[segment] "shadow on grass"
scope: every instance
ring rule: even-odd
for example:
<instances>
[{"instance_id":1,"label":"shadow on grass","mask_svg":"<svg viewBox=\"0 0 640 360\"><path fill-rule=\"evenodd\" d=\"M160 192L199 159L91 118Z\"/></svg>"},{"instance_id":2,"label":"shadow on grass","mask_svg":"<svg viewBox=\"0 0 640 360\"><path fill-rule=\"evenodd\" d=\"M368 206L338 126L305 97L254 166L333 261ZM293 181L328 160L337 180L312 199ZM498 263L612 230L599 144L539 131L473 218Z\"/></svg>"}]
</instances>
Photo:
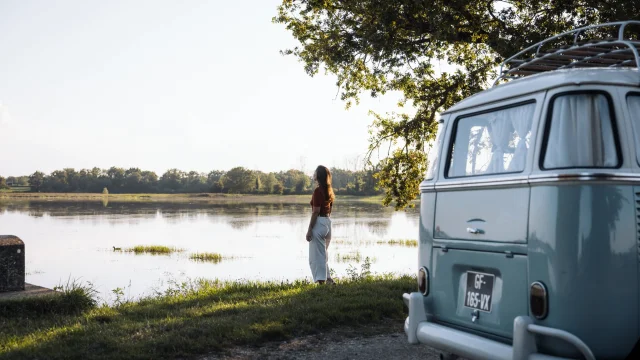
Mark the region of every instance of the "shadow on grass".
<instances>
[{"instance_id":1,"label":"shadow on grass","mask_svg":"<svg viewBox=\"0 0 640 360\"><path fill-rule=\"evenodd\" d=\"M401 278L379 277L358 281L340 283L336 286L319 286L305 282L283 283L224 283L204 281L191 288L161 297L149 298L115 307L102 306L79 314L43 316L30 320L19 318L0 318L0 354L2 358L13 359L33 358L98 359L110 358L133 359L192 357L217 351L236 345L258 345L266 341L281 340L343 326L355 326L373 324L390 319L402 320L406 315L401 297L403 292L412 291L415 286L415 278L406 276Z\"/></svg>"},{"instance_id":2,"label":"shadow on grass","mask_svg":"<svg viewBox=\"0 0 640 360\"><path fill-rule=\"evenodd\" d=\"M95 307L95 301L86 295L81 291L73 291L68 293L43 295L38 297L22 299L0 301L0 322L2 319L23 318L31 318L41 316L64 315L69 315L78 314Z\"/></svg>"}]
</instances>

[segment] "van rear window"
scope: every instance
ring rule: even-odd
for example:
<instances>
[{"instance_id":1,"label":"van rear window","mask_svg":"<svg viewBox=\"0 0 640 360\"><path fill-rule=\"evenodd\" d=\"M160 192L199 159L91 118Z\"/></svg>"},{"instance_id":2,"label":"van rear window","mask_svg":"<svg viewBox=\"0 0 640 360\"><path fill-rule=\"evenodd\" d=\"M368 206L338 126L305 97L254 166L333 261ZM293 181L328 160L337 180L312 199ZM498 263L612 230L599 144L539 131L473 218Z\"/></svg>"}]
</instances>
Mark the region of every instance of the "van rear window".
<instances>
[{"instance_id":1,"label":"van rear window","mask_svg":"<svg viewBox=\"0 0 640 360\"><path fill-rule=\"evenodd\" d=\"M636 156L636 160L640 165L640 94L630 94L627 98L627 103L633 129L635 142Z\"/></svg>"},{"instance_id":2,"label":"van rear window","mask_svg":"<svg viewBox=\"0 0 640 360\"><path fill-rule=\"evenodd\" d=\"M520 172L524 170L530 141L532 121L535 109L535 103L527 103L527 104L511 107L460 118L457 120L453 147L451 152L447 177L458 177Z\"/></svg>"},{"instance_id":3,"label":"van rear window","mask_svg":"<svg viewBox=\"0 0 640 360\"><path fill-rule=\"evenodd\" d=\"M434 178L437 170L439 159L439 153L441 145L442 139L442 132L444 131L444 127L442 123L438 123L437 127L438 126L435 139L428 153L428 167L425 180L430 180Z\"/></svg>"},{"instance_id":4,"label":"van rear window","mask_svg":"<svg viewBox=\"0 0 640 360\"><path fill-rule=\"evenodd\" d=\"M549 109L550 121L547 125L546 149L544 154L543 169L549 169L574 168L578 167L593 168L613 168L619 166L619 158L614 133L613 114L607 97L602 93L592 92L588 93L564 94L553 98Z\"/></svg>"}]
</instances>

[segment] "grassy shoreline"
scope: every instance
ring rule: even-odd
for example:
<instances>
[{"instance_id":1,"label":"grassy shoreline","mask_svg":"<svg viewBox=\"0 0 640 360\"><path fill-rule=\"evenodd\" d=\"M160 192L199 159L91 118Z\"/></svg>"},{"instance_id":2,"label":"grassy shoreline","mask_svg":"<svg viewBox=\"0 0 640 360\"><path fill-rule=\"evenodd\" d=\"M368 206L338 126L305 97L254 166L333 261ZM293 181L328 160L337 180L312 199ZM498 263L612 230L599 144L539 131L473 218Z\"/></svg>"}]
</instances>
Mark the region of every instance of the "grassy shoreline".
<instances>
[{"instance_id":1,"label":"grassy shoreline","mask_svg":"<svg viewBox=\"0 0 640 360\"><path fill-rule=\"evenodd\" d=\"M224 282L203 280L169 289L164 294L111 306L87 306L87 301L79 301L77 289L63 293L55 306L45 299L0 301L0 357L10 359L34 358L97 359L111 358L132 359L149 359L189 358L221 351L236 346L259 345L269 341L290 339L299 336L348 327L385 326L394 331L401 326L406 314L401 296L403 292L414 291L416 278L408 276L397 277L387 276L370 276L342 281L335 286L318 286L305 281L285 282ZM38 307L39 301L48 304L44 310ZM80 304L76 311L67 303ZM65 311L56 311L57 306Z\"/></svg>"},{"instance_id":2,"label":"grassy shoreline","mask_svg":"<svg viewBox=\"0 0 640 360\"><path fill-rule=\"evenodd\" d=\"M238 194L202 193L176 194L111 194L107 195L92 193L42 193L20 192L0 192L0 201L4 200L19 201L39 200L54 201L102 201L106 199L110 202L178 202L186 203L199 202L229 202L252 203L282 203L305 204L309 202L311 195L282 195ZM338 195L338 199L342 201L357 201L382 203L383 195L371 196Z\"/></svg>"}]
</instances>

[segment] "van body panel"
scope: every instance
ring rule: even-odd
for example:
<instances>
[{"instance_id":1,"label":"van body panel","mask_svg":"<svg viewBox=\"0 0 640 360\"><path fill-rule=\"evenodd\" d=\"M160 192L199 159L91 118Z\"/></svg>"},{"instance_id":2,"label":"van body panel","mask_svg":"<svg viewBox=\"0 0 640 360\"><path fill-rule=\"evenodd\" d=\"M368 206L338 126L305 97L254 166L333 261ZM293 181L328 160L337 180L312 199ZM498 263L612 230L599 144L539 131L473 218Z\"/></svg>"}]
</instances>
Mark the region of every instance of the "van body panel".
<instances>
[{"instance_id":1,"label":"van body panel","mask_svg":"<svg viewBox=\"0 0 640 360\"><path fill-rule=\"evenodd\" d=\"M433 248L433 222L436 199L436 192L421 192L420 211L419 234L418 265L415 270L421 267L425 267L428 269L432 269L432 265L431 260ZM425 311L428 315L432 315L429 309L431 309L432 297L427 296L425 299Z\"/></svg>"},{"instance_id":2,"label":"van body panel","mask_svg":"<svg viewBox=\"0 0 640 360\"><path fill-rule=\"evenodd\" d=\"M433 246L433 222L436 199L436 192L423 193L421 194L420 209L419 234L420 247L418 260L420 265L430 267L432 246Z\"/></svg>"},{"instance_id":3,"label":"van body panel","mask_svg":"<svg viewBox=\"0 0 640 360\"><path fill-rule=\"evenodd\" d=\"M565 184L532 186L531 207L529 226L528 284L539 280L546 285L549 295L549 313L545 319L537 320L537 324L566 330L584 340L598 357L607 358L620 353L620 349L631 349L638 339L638 286L638 248L636 226L636 209L633 186ZM576 356L574 349L561 342L542 339L538 345L544 350L563 356Z\"/></svg>"}]
</instances>

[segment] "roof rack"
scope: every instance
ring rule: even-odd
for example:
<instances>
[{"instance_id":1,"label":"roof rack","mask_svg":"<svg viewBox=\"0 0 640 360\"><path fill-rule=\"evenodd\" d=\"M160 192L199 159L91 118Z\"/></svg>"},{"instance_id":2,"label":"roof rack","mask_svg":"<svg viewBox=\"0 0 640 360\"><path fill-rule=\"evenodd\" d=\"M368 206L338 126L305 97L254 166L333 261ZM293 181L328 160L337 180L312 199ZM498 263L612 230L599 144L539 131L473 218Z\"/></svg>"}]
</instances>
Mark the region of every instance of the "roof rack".
<instances>
[{"instance_id":1,"label":"roof rack","mask_svg":"<svg viewBox=\"0 0 640 360\"><path fill-rule=\"evenodd\" d=\"M494 81L493 86L503 79L507 80L520 78L544 72L570 68L587 67L638 67L640 63L639 49L640 45L640 39L632 39L624 37L625 28L629 25L640 25L640 21L625 21L621 22L614 22L588 26L576 29L548 38L525 49L504 61L500 66L499 77ZM617 37L612 37L578 41L579 36L588 31L598 30L602 31L604 27L612 27L617 28ZM555 49L543 50L543 46L567 36L573 36L573 42L568 45L561 46Z\"/></svg>"}]
</instances>

